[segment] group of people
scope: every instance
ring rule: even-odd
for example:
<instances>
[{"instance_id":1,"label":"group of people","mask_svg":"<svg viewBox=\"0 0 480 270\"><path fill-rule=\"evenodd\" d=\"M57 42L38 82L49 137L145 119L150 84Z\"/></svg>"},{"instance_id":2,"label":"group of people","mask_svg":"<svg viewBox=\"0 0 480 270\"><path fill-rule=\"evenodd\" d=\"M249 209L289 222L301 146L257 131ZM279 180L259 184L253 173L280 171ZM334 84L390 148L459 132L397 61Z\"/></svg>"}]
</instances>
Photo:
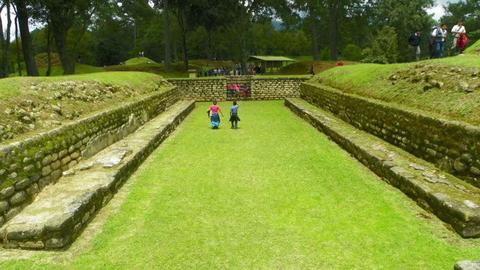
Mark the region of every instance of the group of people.
<instances>
[{"instance_id":1,"label":"group of people","mask_svg":"<svg viewBox=\"0 0 480 270\"><path fill-rule=\"evenodd\" d=\"M249 97L250 95L249 89L247 84L234 83L232 84L228 84L227 87L227 96L230 97Z\"/></svg>"},{"instance_id":2,"label":"group of people","mask_svg":"<svg viewBox=\"0 0 480 270\"><path fill-rule=\"evenodd\" d=\"M212 129L219 129L221 120L220 115L223 117L223 113L220 108L217 104L217 101L214 100L212 105L210 105L207 114L210 120ZM235 101L233 101L233 104L230 109L230 116L231 128L233 129L237 129L238 127L238 123L240 120L238 113L239 109L239 104Z\"/></svg>"},{"instance_id":3,"label":"group of people","mask_svg":"<svg viewBox=\"0 0 480 270\"><path fill-rule=\"evenodd\" d=\"M228 68L224 66L209 69L203 68L199 70L198 71L197 75L200 77L223 76L229 76L250 75L261 75L265 74L265 72L264 68L258 65L251 64L247 66L246 71L247 72L245 72L240 64L235 64L232 68Z\"/></svg>"},{"instance_id":4,"label":"group of people","mask_svg":"<svg viewBox=\"0 0 480 270\"><path fill-rule=\"evenodd\" d=\"M447 24L441 24L443 25L436 26L432 28L432 32L430 33L429 42L430 58L440 58L444 56L446 46L448 38L448 28ZM450 50L457 54L462 54L466 47L468 43L468 39L465 27L462 20L459 20L455 26L451 29L452 41ZM410 36L408 41L410 45L413 49L416 60L419 61L421 57L421 32L417 31Z\"/></svg>"}]
</instances>

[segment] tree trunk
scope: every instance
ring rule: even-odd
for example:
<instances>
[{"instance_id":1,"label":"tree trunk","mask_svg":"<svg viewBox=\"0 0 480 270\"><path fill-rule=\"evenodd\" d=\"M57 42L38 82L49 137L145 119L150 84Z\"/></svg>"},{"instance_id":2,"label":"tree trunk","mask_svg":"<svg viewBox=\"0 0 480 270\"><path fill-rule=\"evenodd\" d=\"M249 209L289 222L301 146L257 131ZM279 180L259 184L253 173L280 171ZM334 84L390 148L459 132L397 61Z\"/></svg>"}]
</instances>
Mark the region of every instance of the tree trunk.
<instances>
[{"instance_id":1,"label":"tree trunk","mask_svg":"<svg viewBox=\"0 0 480 270\"><path fill-rule=\"evenodd\" d=\"M47 29L47 67L46 76L51 76L52 65L51 46L51 26L50 22L48 22Z\"/></svg>"},{"instance_id":2,"label":"tree trunk","mask_svg":"<svg viewBox=\"0 0 480 270\"><path fill-rule=\"evenodd\" d=\"M246 34L248 30L248 23L245 28L245 30L241 35L241 43L241 66L243 75L246 75L247 73L247 67L248 55L247 42L247 38Z\"/></svg>"},{"instance_id":3,"label":"tree trunk","mask_svg":"<svg viewBox=\"0 0 480 270\"><path fill-rule=\"evenodd\" d=\"M5 58L3 58L3 54L5 47L5 38L3 30L3 21L1 17L0 18L0 42L2 53L2 58L0 62L0 78L5 78L7 73L5 69L3 64L5 60ZM3 13L3 10L5 6L6 5L2 5L0 8L0 13Z\"/></svg>"},{"instance_id":4,"label":"tree trunk","mask_svg":"<svg viewBox=\"0 0 480 270\"><path fill-rule=\"evenodd\" d=\"M318 36L318 23L316 18L314 16L312 19L311 32L312 30L312 50L313 60L315 61L319 61L320 59L319 53Z\"/></svg>"},{"instance_id":5,"label":"tree trunk","mask_svg":"<svg viewBox=\"0 0 480 270\"><path fill-rule=\"evenodd\" d=\"M340 7L340 4L341 0L333 0L329 8L329 27L330 49L330 59L333 60L337 60L338 56L338 27L339 21L338 15Z\"/></svg>"},{"instance_id":6,"label":"tree trunk","mask_svg":"<svg viewBox=\"0 0 480 270\"><path fill-rule=\"evenodd\" d=\"M7 21L6 36L3 48L2 60L2 69L4 73L3 75L4 77L8 77L9 71L9 53L11 34L11 26L12 24L10 10L11 12L11 4L9 0L5 1L5 3L7 8L7 12L6 17L7 15Z\"/></svg>"},{"instance_id":7,"label":"tree trunk","mask_svg":"<svg viewBox=\"0 0 480 270\"><path fill-rule=\"evenodd\" d=\"M39 74L35 60L31 37L29 29L29 20L27 8L25 0L15 0L15 4L17 8L20 33L21 38L22 42L22 48L28 76L38 76Z\"/></svg>"},{"instance_id":8,"label":"tree trunk","mask_svg":"<svg viewBox=\"0 0 480 270\"><path fill-rule=\"evenodd\" d=\"M207 59L211 61L215 59L213 59L212 48L212 30L208 30L207 28L207 46L206 51L207 55Z\"/></svg>"},{"instance_id":9,"label":"tree trunk","mask_svg":"<svg viewBox=\"0 0 480 270\"><path fill-rule=\"evenodd\" d=\"M22 76L21 56L20 55L20 47L18 31L18 14L15 18L15 37L17 62L18 74L20 76Z\"/></svg>"},{"instance_id":10,"label":"tree trunk","mask_svg":"<svg viewBox=\"0 0 480 270\"><path fill-rule=\"evenodd\" d=\"M172 43L172 47L173 55L172 60L174 63L178 61L179 57L178 56L178 40L174 40Z\"/></svg>"},{"instance_id":11,"label":"tree trunk","mask_svg":"<svg viewBox=\"0 0 480 270\"><path fill-rule=\"evenodd\" d=\"M186 71L188 71L189 67L188 49L187 46L186 37L186 33L183 29L182 34L182 40L183 54L184 66Z\"/></svg>"},{"instance_id":12,"label":"tree trunk","mask_svg":"<svg viewBox=\"0 0 480 270\"><path fill-rule=\"evenodd\" d=\"M185 15L183 10L179 10L178 12L178 16L179 25L181 30L181 34L183 53L183 59L184 63L185 71L188 71L189 67L188 51L186 38L187 34L185 18Z\"/></svg>"},{"instance_id":13,"label":"tree trunk","mask_svg":"<svg viewBox=\"0 0 480 270\"><path fill-rule=\"evenodd\" d=\"M164 40L165 52L164 50L165 70L170 72L172 59L171 50L171 35L170 22L169 9L168 0L164 0L163 19L164 17Z\"/></svg>"},{"instance_id":14,"label":"tree trunk","mask_svg":"<svg viewBox=\"0 0 480 270\"><path fill-rule=\"evenodd\" d=\"M62 67L64 71L64 75L73 74L75 73L75 60L71 53L69 51L67 45L67 31L64 27L52 25L52 31L55 38L55 42L59 55L61 61Z\"/></svg>"}]
</instances>

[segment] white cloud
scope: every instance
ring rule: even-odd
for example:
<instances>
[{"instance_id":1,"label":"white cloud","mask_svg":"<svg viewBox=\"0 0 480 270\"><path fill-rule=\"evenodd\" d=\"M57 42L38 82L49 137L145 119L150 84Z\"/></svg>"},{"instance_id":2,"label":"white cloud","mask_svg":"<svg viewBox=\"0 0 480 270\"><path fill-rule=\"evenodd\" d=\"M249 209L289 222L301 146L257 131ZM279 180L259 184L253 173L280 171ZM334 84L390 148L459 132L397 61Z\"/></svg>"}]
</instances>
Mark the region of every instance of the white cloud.
<instances>
[{"instance_id":1,"label":"white cloud","mask_svg":"<svg viewBox=\"0 0 480 270\"><path fill-rule=\"evenodd\" d=\"M439 20L446 12L444 6L448 5L449 3L453 3L460 2L460 0L437 0L432 8L427 9L427 11L428 13L433 15L433 17L435 20Z\"/></svg>"},{"instance_id":2,"label":"white cloud","mask_svg":"<svg viewBox=\"0 0 480 270\"><path fill-rule=\"evenodd\" d=\"M439 20L446 12L443 6L444 5L438 5L438 4L428 9L427 10L428 13L433 15L433 17L435 20Z\"/></svg>"}]
</instances>

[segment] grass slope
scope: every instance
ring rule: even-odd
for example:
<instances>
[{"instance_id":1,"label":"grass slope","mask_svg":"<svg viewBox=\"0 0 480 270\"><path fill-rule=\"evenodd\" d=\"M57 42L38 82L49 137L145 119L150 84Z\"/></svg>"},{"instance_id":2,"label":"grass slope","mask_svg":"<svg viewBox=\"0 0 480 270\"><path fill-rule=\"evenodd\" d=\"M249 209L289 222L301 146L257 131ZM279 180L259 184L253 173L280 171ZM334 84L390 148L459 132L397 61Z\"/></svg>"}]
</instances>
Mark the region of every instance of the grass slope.
<instances>
[{"instance_id":1,"label":"grass slope","mask_svg":"<svg viewBox=\"0 0 480 270\"><path fill-rule=\"evenodd\" d=\"M64 76L42 77L14 77L2 79L0 81L0 99L3 99L15 96L21 95L23 92L28 91L32 83L49 82L74 81L96 81L104 83L115 84L137 88L143 88L154 87L156 82L163 80L161 76L149 73L137 72L100 72L96 73Z\"/></svg>"},{"instance_id":2,"label":"grass slope","mask_svg":"<svg viewBox=\"0 0 480 270\"><path fill-rule=\"evenodd\" d=\"M151 59L150 59L146 57L135 57L137 58L132 58L125 61L125 65L129 66L133 65L146 64L156 64L156 62Z\"/></svg>"},{"instance_id":3,"label":"grass slope","mask_svg":"<svg viewBox=\"0 0 480 270\"><path fill-rule=\"evenodd\" d=\"M465 53L470 54L480 54L480 40L479 40L473 44L466 49L465 52Z\"/></svg>"},{"instance_id":4,"label":"grass slope","mask_svg":"<svg viewBox=\"0 0 480 270\"><path fill-rule=\"evenodd\" d=\"M279 70L278 74L287 75L292 75L311 74L312 67L315 74L317 74L327 70L335 67L337 63L336 61L316 61L306 60L304 61L300 61L287 65ZM346 64L349 65L355 64L355 62L346 61Z\"/></svg>"},{"instance_id":5,"label":"grass slope","mask_svg":"<svg viewBox=\"0 0 480 270\"><path fill-rule=\"evenodd\" d=\"M448 118L462 120L476 124L480 124L480 91L477 90L472 93L465 93L454 88L433 89L428 91L423 91L423 83L409 83L403 82L394 84L387 78L399 71L412 69L418 63L406 63L389 65L369 64L347 65L343 67L338 67L324 71L316 76L310 81L313 83L322 83L336 88L346 92L356 94L389 102L399 105L422 110ZM437 66L449 67L476 68L480 66L480 56L464 54L459 56L440 59L422 61L421 63L427 65L431 65L434 71ZM463 79L450 76L440 80L453 80L452 84L457 84Z\"/></svg>"},{"instance_id":6,"label":"grass slope","mask_svg":"<svg viewBox=\"0 0 480 270\"><path fill-rule=\"evenodd\" d=\"M435 269L450 269L456 260L477 258L480 248L476 240L461 240L436 219L428 220L420 218L422 211L408 198L381 180L320 133L285 109L280 101L241 103L241 130L230 130L225 122L220 130L210 130L205 112L207 104L200 104L188 119L180 132L152 155L149 165L141 168L137 180L120 211L110 218L99 235L94 239L92 247L79 256L62 261L49 259L48 253L24 260L0 262L0 268L5 270L16 269ZM226 110L227 104L220 104Z\"/></svg>"}]
</instances>

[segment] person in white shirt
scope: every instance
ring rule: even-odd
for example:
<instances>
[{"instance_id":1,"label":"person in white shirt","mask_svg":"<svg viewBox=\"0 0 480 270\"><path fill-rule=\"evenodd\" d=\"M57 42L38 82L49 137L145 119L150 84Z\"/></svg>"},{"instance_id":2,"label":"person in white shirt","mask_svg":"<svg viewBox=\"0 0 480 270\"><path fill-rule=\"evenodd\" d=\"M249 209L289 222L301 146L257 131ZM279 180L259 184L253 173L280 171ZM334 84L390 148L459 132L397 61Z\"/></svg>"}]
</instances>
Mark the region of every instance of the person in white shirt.
<instances>
[{"instance_id":1,"label":"person in white shirt","mask_svg":"<svg viewBox=\"0 0 480 270\"><path fill-rule=\"evenodd\" d=\"M444 49L444 47L446 40L448 32L447 31L447 25L442 23L441 27L435 27L435 28L431 34L434 44L435 53L434 58L439 58L443 57Z\"/></svg>"},{"instance_id":2,"label":"person in white shirt","mask_svg":"<svg viewBox=\"0 0 480 270\"><path fill-rule=\"evenodd\" d=\"M459 20L455 26L454 25L451 31L452 35L454 36L452 46L451 48L453 49L457 49L457 43L458 39L462 33L465 34L466 34L466 30L464 26L464 24L462 20Z\"/></svg>"}]
</instances>

